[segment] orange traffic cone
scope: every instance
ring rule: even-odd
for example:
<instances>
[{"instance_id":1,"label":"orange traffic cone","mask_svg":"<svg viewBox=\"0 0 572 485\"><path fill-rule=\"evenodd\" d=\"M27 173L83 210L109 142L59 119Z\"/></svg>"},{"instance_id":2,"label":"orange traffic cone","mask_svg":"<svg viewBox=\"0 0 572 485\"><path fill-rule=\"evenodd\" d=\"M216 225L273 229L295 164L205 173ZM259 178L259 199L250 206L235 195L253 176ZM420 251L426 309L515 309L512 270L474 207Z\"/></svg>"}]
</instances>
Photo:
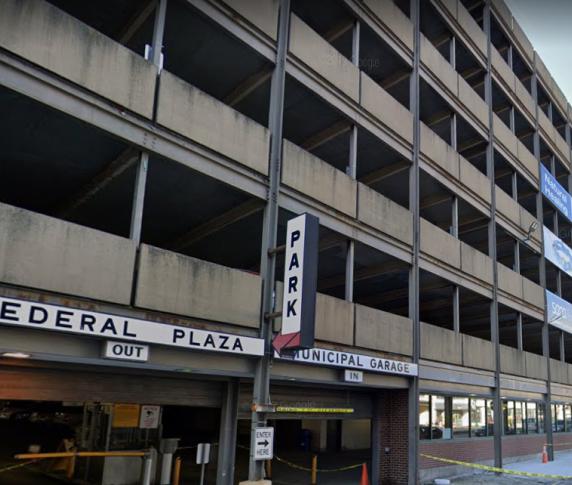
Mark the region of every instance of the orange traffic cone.
<instances>
[{"instance_id":1,"label":"orange traffic cone","mask_svg":"<svg viewBox=\"0 0 572 485\"><path fill-rule=\"evenodd\" d=\"M542 456L542 463L544 464L548 463L548 457L547 452L545 444L543 447Z\"/></svg>"},{"instance_id":2,"label":"orange traffic cone","mask_svg":"<svg viewBox=\"0 0 572 485\"><path fill-rule=\"evenodd\" d=\"M363 463L362 468L362 472L361 476L360 485L370 485L366 463Z\"/></svg>"}]
</instances>

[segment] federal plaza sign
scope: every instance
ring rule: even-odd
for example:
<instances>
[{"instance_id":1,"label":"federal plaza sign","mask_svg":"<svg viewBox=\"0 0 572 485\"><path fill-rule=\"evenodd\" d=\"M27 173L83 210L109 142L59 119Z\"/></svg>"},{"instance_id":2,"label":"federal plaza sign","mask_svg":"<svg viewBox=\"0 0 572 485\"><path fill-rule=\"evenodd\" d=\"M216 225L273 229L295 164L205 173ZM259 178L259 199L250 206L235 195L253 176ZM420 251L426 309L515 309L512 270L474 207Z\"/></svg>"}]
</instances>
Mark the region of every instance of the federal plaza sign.
<instances>
[{"instance_id":1,"label":"federal plaza sign","mask_svg":"<svg viewBox=\"0 0 572 485\"><path fill-rule=\"evenodd\" d=\"M289 360L295 362L321 365L342 368L356 369L370 372L395 374L407 376L414 376L418 375L418 368L416 364L407 362L393 360L361 354L319 348L297 350L291 355L280 355L275 352L275 357L281 360Z\"/></svg>"},{"instance_id":2,"label":"federal plaza sign","mask_svg":"<svg viewBox=\"0 0 572 485\"><path fill-rule=\"evenodd\" d=\"M30 301L0 297L0 324L23 328L42 329L71 334L169 346L191 350L198 350L256 356L262 356L264 352L264 340L257 338L209 331L110 314Z\"/></svg>"}]
</instances>

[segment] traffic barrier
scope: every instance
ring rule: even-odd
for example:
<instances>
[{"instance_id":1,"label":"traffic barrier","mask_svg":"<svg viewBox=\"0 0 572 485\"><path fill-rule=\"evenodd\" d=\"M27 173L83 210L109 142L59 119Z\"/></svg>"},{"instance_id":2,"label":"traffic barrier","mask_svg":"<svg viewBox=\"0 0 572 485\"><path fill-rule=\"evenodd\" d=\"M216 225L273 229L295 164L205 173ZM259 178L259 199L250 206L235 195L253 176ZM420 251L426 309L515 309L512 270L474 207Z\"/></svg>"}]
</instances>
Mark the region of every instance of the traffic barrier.
<instances>
[{"instance_id":1,"label":"traffic barrier","mask_svg":"<svg viewBox=\"0 0 572 485\"><path fill-rule=\"evenodd\" d=\"M547 446L545 445L544 445L542 450L541 461L543 464L547 464L548 462Z\"/></svg>"},{"instance_id":2,"label":"traffic barrier","mask_svg":"<svg viewBox=\"0 0 572 485\"><path fill-rule=\"evenodd\" d=\"M450 464L454 464L476 469L511 475L540 478L546 478L560 480L568 480L572 479L572 476L558 475L547 474L527 472L507 469L484 465L478 464L443 458L426 454L421 454L422 457L441 462Z\"/></svg>"},{"instance_id":3,"label":"traffic barrier","mask_svg":"<svg viewBox=\"0 0 572 485\"><path fill-rule=\"evenodd\" d=\"M180 483L180 479L181 467L182 461L180 456L175 459L175 463L173 469L172 485L179 485Z\"/></svg>"},{"instance_id":4,"label":"traffic barrier","mask_svg":"<svg viewBox=\"0 0 572 485\"><path fill-rule=\"evenodd\" d=\"M10 471L16 469L25 467L29 465L38 461L39 460L32 460L25 462L7 466L8 467L2 468L0 469L0 473L2 473Z\"/></svg>"},{"instance_id":5,"label":"traffic barrier","mask_svg":"<svg viewBox=\"0 0 572 485\"><path fill-rule=\"evenodd\" d=\"M364 463L362 466L362 472L361 476L360 485L370 485L367 468L366 464Z\"/></svg>"}]
</instances>

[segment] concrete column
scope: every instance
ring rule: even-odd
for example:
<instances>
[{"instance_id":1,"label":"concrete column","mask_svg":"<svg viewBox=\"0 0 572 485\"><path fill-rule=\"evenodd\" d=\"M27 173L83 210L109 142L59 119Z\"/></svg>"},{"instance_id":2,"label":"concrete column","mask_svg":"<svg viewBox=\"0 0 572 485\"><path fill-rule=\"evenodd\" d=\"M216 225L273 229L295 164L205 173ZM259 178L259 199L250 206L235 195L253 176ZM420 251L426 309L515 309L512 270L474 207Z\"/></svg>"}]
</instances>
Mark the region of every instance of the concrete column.
<instances>
[{"instance_id":1,"label":"concrete column","mask_svg":"<svg viewBox=\"0 0 572 485\"><path fill-rule=\"evenodd\" d=\"M239 381L233 379L227 383L221 413L218 454L217 477L216 485L234 485L235 457L238 408Z\"/></svg>"},{"instance_id":2,"label":"concrete column","mask_svg":"<svg viewBox=\"0 0 572 485\"><path fill-rule=\"evenodd\" d=\"M516 131L515 116L515 109L512 105L509 110L509 127L512 133L515 133Z\"/></svg>"},{"instance_id":3,"label":"concrete column","mask_svg":"<svg viewBox=\"0 0 572 485\"><path fill-rule=\"evenodd\" d=\"M159 0L156 8L154 26L152 46L152 61L155 66L159 67L161 64L161 55L162 51L167 5L167 0Z\"/></svg>"},{"instance_id":4,"label":"concrete column","mask_svg":"<svg viewBox=\"0 0 572 485\"><path fill-rule=\"evenodd\" d=\"M513 48L512 43L511 45L510 43L507 52L507 62L512 71L513 70L514 70L513 50Z\"/></svg>"},{"instance_id":5,"label":"concrete column","mask_svg":"<svg viewBox=\"0 0 572 485\"><path fill-rule=\"evenodd\" d=\"M451 114L450 124L450 144L452 148L456 151L457 151L457 117L456 113Z\"/></svg>"},{"instance_id":6,"label":"concrete column","mask_svg":"<svg viewBox=\"0 0 572 485\"><path fill-rule=\"evenodd\" d=\"M136 174L131 215L130 234L130 238L135 242L137 246L140 244L142 227L143 215L144 200L147 176L149 156L146 152L141 152Z\"/></svg>"},{"instance_id":7,"label":"concrete column","mask_svg":"<svg viewBox=\"0 0 572 485\"><path fill-rule=\"evenodd\" d=\"M519 311L519 313L517 313L517 320L516 324L517 332L517 346L518 350L522 351L523 349L523 330L522 315Z\"/></svg>"},{"instance_id":8,"label":"concrete column","mask_svg":"<svg viewBox=\"0 0 572 485\"><path fill-rule=\"evenodd\" d=\"M560 359L562 363L566 363L565 354L565 334L563 331L559 331L560 335L559 347L560 353Z\"/></svg>"},{"instance_id":9,"label":"concrete column","mask_svg":"<svg viewBox=\"0 0 572 485\"><path fill-rule=\"evenodd\" d=\"M453 35L450 40L449 45L449 61L454 70L456 70L456 39L454 35Z\"/></svg>"}]
</instances>

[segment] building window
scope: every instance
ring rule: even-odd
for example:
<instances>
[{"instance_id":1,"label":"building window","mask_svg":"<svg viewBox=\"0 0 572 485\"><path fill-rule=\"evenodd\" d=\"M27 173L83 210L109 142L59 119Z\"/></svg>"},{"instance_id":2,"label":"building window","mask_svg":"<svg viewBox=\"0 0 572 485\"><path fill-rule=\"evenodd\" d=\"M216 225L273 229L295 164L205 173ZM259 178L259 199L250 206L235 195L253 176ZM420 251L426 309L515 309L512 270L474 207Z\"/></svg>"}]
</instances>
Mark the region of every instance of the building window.
<instances>
[{"instance_id":1,"label":"building window","mask_svg":"<svg viewBox=\"0 0 572 485\"><path fill-rule=\"evenodd\" d=\"M469 437L469 399L460 397L452 397L452 419L453 437Z\"/></svg>"},{"instance_id":2,"label":"building window","mask_svg":"<svg viewBox=\"0 0 572 485\"><path fill-rule=\"evenodd\" d=\"M537 422L537 407L536 403L532 402L526 402L526 433L535 433L538 431Z\"/></svg>"},{"instance_id":3,"label":"building window","mask_svg":"<svg viewBox=\"0 0 572 485\"><path fill-rule=\"evenodd\" d=\"M431 439L451 439L451 431L449 423L449 419L447 419L447 414L446 409L450 399L441 396L431 395L432 413Z\"/></svg>"},{"instance_id":4,"label":"building window","mask_svg":"<svg viewBox=\"0 0 572 485\"><path fill-rule=\"evenodd\" d=\"M470 428L472 437L478 437L487 436L488 432L488 416L487 401L484 399L471 399L470 404L471 408L470 413L470 421L471 419Z\"/></svg>"},{"instance_id":5,"label":"building window","mask_svg":"<svg viewBox=\"0 0 572 485\"><path fill-rule=\"evenodd\" d=\"M430 395L424 394L420 395L419 402L419 415L420 437L422 440L431 438L430 410Z\"/></svg>"},{"instance_id":6,"label":"building window","mask_svg":"<svg viewBox=\"0 0 572 485\"><path fill-rule=\"evenodd\" d=\"M564 410L564 404L552 404L553 420L553 432L561 432L565 431Z\"/></svg>"},{"instance_id":7,"label":"building window","mask_svg":"<svg viewBox=\"0 0 572 485\"><path fill-rule=\"evenodd\" d=\"M564 409L565 415L565 428L567 432L568 432L572 431L572 409L570 404L566 404Z\"/></svg>"},{"instance_id":8,"label":"building window","mask_svg":"<svg viewBox=\"0 0 572 485\"><path fill-rule=\"evenodd\" d=\"M539 433L543 433L545 432L544 419L544 405L538 402L537 406L538 426L538 431Z\"/></svg>"},{"instance_id":9,"label":"building window","mask_svg":"<svg viewBox=\"0 0 572 485\"><path fill-rule=\"evenodd\" d=\"M525 409L524 411L525 402L515 401L515 428L516 434L522 434L526 432L524 425L525 415Z\"/></svg>"}]
</instances>

